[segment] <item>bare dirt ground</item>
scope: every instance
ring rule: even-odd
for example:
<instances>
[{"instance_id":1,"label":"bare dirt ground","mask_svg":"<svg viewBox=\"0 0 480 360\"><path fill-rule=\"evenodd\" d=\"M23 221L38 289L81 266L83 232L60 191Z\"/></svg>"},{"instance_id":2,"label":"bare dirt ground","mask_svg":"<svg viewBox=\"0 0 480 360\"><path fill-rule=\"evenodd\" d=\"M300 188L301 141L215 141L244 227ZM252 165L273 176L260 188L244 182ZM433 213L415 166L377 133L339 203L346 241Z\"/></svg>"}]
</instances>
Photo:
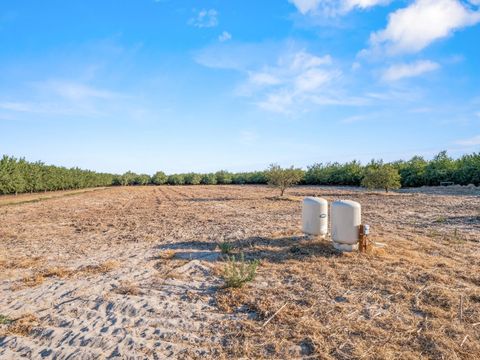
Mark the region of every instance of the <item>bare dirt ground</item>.
<instances>
[{"instance_id":1,"label":"bare dirt ground","mask_svg":"<svg viewBox=\"0 0 480 360\"><path fill-rule=\"evenodd\" d=\"M445 194L437 190L387 194L325 187L300 187L288 191L286 199L278 200L274 190L261 186L217 186L165 187L119 187L28 203L0 206L0 358L42 358L71 359L112 358L153 359L176 358L248 359L257 358L290 359L480 359L480 197L472 190ZM361 202L363 221L372 226L372 240L388 245L382 249L372 249L366 254L335 252L328 240L304 238L300 230L301 199L309 194L329 199L351 199ZM216 245L228 240L248 259L260 259L257 277L243 288L234 290L224 289L222 277L224 262Z\"/></svg>"}]
</instances>

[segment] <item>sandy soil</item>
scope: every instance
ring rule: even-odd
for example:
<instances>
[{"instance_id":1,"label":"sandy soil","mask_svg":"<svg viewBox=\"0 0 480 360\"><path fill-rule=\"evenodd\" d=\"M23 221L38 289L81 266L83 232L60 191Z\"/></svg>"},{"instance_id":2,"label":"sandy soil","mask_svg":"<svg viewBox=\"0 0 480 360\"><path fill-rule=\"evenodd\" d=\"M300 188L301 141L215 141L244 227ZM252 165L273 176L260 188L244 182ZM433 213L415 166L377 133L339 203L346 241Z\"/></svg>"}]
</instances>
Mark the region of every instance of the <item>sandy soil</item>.
<instances>
[{"instance_id":1,"label":"sandy soil","mask_svg":"<svg viewBox=\"0 0 480 360\"><path fill-rule=\"evenodd\" d=\"M278 200L274 190L261 186L218 186L166 187L119 187L28 203L0 206L0 359L21 357L71 359L112 358L153 359L176 358L404 359L480 359L480 196L462 189L462 193L422 191L386 194L325 187L301 187L289 190L286 199ZM372 225L372 240L388 244L384 249L373 249L367 254L342 254L334 251L328 241L303 237L300 231L301 198L307 195L322 196L329 200L354 199L363 205L363 221ZM243 288L234 290L224 289L222 276L224 261L216 245L228 240L249 259L261 259L257 277Z\"/></svg>"}]
</instances>

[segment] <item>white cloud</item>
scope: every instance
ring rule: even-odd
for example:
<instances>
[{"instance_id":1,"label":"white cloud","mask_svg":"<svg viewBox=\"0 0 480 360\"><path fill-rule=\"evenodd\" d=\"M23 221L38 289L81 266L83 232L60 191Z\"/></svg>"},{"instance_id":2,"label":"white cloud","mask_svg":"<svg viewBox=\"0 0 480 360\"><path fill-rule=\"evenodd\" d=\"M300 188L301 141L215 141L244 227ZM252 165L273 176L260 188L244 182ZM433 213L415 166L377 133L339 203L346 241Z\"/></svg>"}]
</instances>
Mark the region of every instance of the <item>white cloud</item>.
<instances>
[{"instance_id":1,"label":"white cloud","mask_svg":"<svg viewBox=\"0 0 480 360\"><path fill-rule=\"evenodd\" d=\"M256 103L263 109L276 112L288 113L290 108L294 105L306 101L314 102L309 100L309 96L322 91L336 78L340 76L341 72L332 66L332 58L328 55L319 57L302 50L294 52L290 52L279 57L275 66L264 67L260 70L255 71L250 71L247 81L242 85L241 89L244 94L249 96L254 95L258 96L262 99Z\"/></svg>"},{"instance_id":2,"label":"white cloud","mask_svg":"<svg viewBox=\"0 0 480 360\"><path fill-rule=\"evenodd\" d=\"M300 73L295 79L295 88L299 93L314 91L330 81L338 74L334 71L313 68Z\"/></svg>"},{"instance_id":3,"label":"white cloud","mask_svg":"<svg viewBox=\"0 0 480 360\"><path fill-rule=\"evenodd\" d=\"M50 80L48 81L34 84L38 89L49 92L55 95L74 101L92 99L111 99L123 96L111 91L98 88L81 83L59 80Z\"/></svg>"},{"instance_id":4,"label":"white cloud","mask_svg":"<svg viewBox=\"0 0 480 360\"><path fill-rule=\"evenodd\" d=\"M282 83L282 80L280 79L276 76L266 72L250 72L248 81L253 84L261 86L276 85Z\"/></svg>"},{"instance_id":5,"label":"white cloud","mask_svg":"<svg viewBox=\"0 0 480 360\"><path fill-rule=\"evenodd\" d=\"M130 98L130 96L92 86L85 83L72 81L60 80L45 80L47 81L29 83L28 88L23 90L23 94L28 94L26 98L13 100L0 101L0 109L8 112L12 114L17 113L23 113L53 115L75 115L94 116L98 115L111 106L118 106L118 101L124 101Z\"/></svg>"},{"instance_id":6,"label":"white cloud","mask_svg":"<svg viewBox=\"0 0 480 360\"><path fill-rule=\"evenodd\" d=\"M347 124L349 124L359 122L368 119L368 116L364 115L356 115L348 117L347 117L341 120L340 123Z\"/></svg>"},{"instance_id":7,"label":"white cloud","mask_svg":"<svg viewBox=\"0 0 480 360\"><path fill-rule=\"evenodd\" d=\"M222 34L219 35L218 39L220 42L224 42L229 40L233 37L232 36L229 32L225 31L223 31Z\"/></svg>"},{"instance_id":8,"label":"white cloud","mask_svg":"<svg viewBox=\"0 0 480 360\"><path fill-rule=\"evenodd\" d=\"M355 8L364 9L372 7L379 5L385 5L389 4L392 0L343 0L343 5L344 9L349 10L351 10Z\"/></svg>"},{"instance_id":9,"label":"white cloud","mask_svg":"<svg viewBox=\"0 0 480 360\"><path fill-rule=\"evenodd\" d=\"M287 114L290 113L290 108L294 102L293 97L294 99L294 94L288 91L282 90L278 92L268 93L265 98L257 103L258 106L263 109L268 111Z\"/></svg>"},{"instance_id":10,"label":"white cloud","mask_svg":"<svg viewBox=\"0 0 480 360\"><path fill-rule=\"evenodd\" d=\"M395 64L386 69L381 77L385 81L396 81L405 78L415 77L428 72L434 71L440 68L440 64L427 60L422 60L411 63L407 63Z\"/></svg>"},{"instance_id":11,"label":"white cloud","mask_svg":"<svg viewBox=\"0 0 480 360\"><path fill-rule=\"evenodd\" d=\"M301 14L305 15L310 14L315 15L320 14L326 16L333 16L345 14L355 9L365 9L379 5L385 5L391 2L391 0L289 0L289 2L293 4Z\"/></svg>"},{"instance_id":12,"label":"white cloud","mask_svg":"<svg viewBox=\"0 0 480 360\"><path fill-rule=\"evenodd\" d=\"M310 12L315 11L322 2L322 0L289 0L290 3L294 4L298 11L302 13L302 14L306 14Z\"/></svg>"},{"instance_id":13,"label":"white cloud","mask_svg":"<svg viewBox=\"0 0 480 360\"><path fill-rule=\"evenodd\" d=\"M466 139L456 141L456 144L464 146L476 146L480 145L480 135L479 135Z\"/></svg>"},{"instance_id":14,"label":"white cloud","mask_svg":"<svg viewBox=\"0 0 480 360\"><path fill-rule=\"evenodd\" d=\"M227 46L215 46L204 49L196 54L195 60L202 65L215 68L235 70L245 75L245 79L237 85L234 91L235 95L247 98L262 109L278 113L291 114L309 110L312 106L361 106L370 100L363 97L353 97L346 94L343 88L344 82L343 74L340 68L329 55L318 56L298 47L296 44L286 43L284 47L272 47L270 43L263 46L252 47L247 44L231 44Z\"/></svg>"},{"instance_id":15,"label":"white cloud","mask_svg":"<svg viewBox=\"0 0 480 360\"><path fill-rule=\"evenodd\" d=\"M207 10L205 9L201 9L195 17L191 18L188 22L188 24L199 28L207 28L214 27L218 25L218 13L215 9L211 9Z\"/></svg>"},{"instance_id":16,"label":"white cloud","mask_svg":"<svg viewBox=\"0 0 480 360\"><path fill-rule=\"evenodd\" d=\"M400 9L390 14L387 26L386 28L370 35L370 50L361 52L364 56L372 53L385 52L390 55L409 53L415 53L420 51L435 41L447 37L457 30L480 22L480 11L473 11L457 0L416 0L405 8Z\"/></svg>"},{"instance_id":17,"label":"white cloud","mask_svg":"<svg viewBox=\"0 0 480 360\"><path fill-rule=\"evenodd\" d=\"M0 109L17 112L33 112L34 108L31 103L21 102L0 102Z\"/></svg>"}]
</instances>

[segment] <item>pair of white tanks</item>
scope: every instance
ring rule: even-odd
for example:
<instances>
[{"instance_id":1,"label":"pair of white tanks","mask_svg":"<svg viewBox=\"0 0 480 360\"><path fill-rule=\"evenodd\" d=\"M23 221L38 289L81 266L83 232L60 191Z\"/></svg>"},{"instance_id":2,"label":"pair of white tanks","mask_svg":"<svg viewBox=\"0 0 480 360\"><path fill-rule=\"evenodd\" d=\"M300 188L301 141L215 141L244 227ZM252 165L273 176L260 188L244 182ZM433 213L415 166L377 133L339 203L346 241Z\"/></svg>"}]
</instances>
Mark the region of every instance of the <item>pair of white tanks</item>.
<instances>
[{"instance_id":1,"label":"pair of white tanks","mask_svg":"<svg viewBox=\"0 0 480 360\"><path fill-rule=\"evenodd\" d=\"M331 207L331 237L335 248L342 251L353 251L358 249L359 233L359 227L361 224L361 207L359 203L351 200L340 200L332 202ZM308 197L303 200L302 217L302 229L304 233L317 236L326 236L328 232L329 219L328 212L328 201L322 198Z\"/></svg>"}]
</instances>

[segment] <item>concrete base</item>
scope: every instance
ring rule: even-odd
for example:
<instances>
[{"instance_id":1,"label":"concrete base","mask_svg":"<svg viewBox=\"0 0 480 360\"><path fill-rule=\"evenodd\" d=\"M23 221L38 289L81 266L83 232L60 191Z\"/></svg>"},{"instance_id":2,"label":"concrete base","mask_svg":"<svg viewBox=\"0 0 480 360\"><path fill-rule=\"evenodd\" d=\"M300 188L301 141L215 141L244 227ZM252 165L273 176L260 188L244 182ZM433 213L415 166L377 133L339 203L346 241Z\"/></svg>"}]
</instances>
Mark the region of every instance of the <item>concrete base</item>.
<instances>
[{"instance_id":1,"label":"concrete base","mask_svg":"<svg viewBox=\"0 0 480 360\"><path fill-rule=\"evenodd\" d=\"M342 244L334 242L333 243L334 248L340 251L350 252L354 251L358 251L358 243L356 244Z\"/></svg>"}]
</instances>

